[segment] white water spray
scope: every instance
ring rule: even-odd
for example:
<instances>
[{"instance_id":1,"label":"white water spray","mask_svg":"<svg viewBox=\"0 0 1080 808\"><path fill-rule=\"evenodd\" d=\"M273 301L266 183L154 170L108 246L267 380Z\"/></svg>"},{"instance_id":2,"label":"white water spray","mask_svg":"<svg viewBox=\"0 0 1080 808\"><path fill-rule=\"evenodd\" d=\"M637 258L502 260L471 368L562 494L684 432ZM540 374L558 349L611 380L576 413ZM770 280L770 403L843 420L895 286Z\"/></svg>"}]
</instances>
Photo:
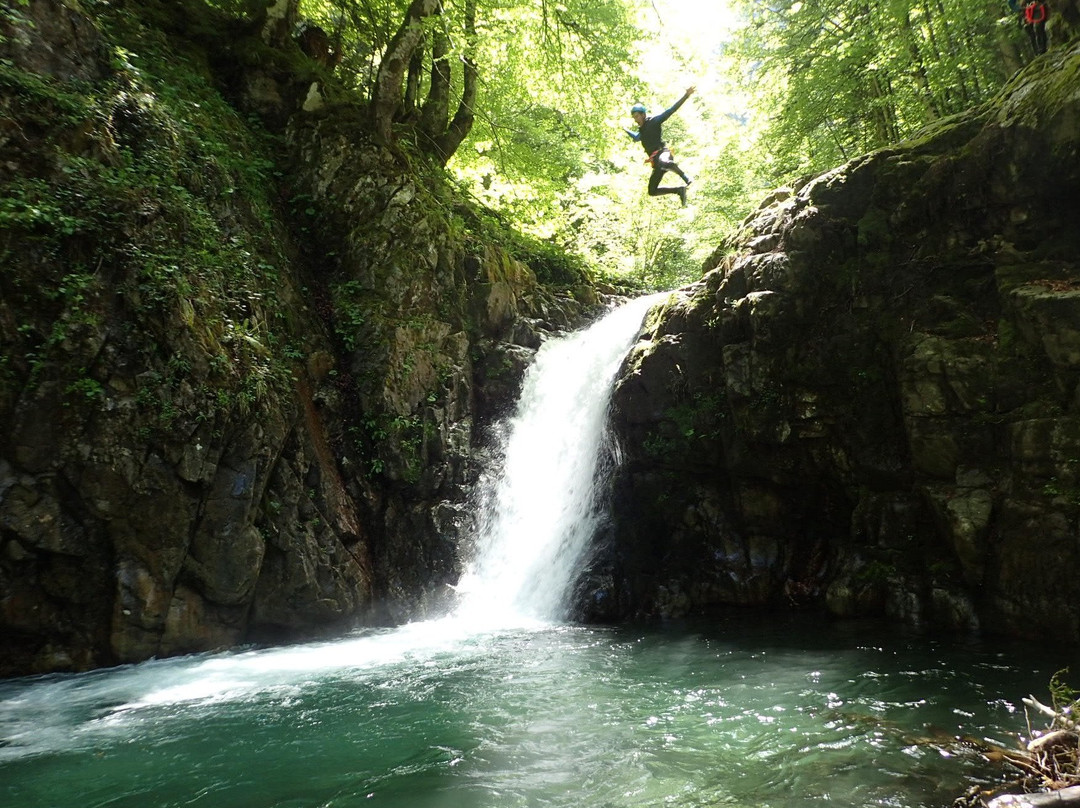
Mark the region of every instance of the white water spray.
<instances>
[{"instance_id":1,"label":"white water spray","mask_svg":"<svg viewBox=\"0 0 1080 808\"><path fill-rule=\"evenodd\" d=\"M0 737L11 745L0 745L0 763L45 752L96 747L104 739L139 735L146 711L166 710L179 715L203 705L247 704L271 697L292 698L319 681L365 676L367 671L398 665L422 670L441 654L452 652L459 659L471 653L485 654L489 639L505 629L512 632L563 619L566 603L604 510L596 494L601 475L606 419L614 378L649 308L660 296L629 301L586 330L546 342L527 374L516 414L506 425L505 465L493 474L474 559L458 587L463 597L457 612L447 617L328 642L158 661L75 677L59 676L6 692L0 682Z\"/></svg>"},{"instance_id":2,"label":"white water spray","mask_svg":"<svg viewBox=\"0 0 1080 808\"><path fill-rule=\"evenodd\" d=\"M658 300L658 295L628 302L586 329L543 344L526 375L516 413L506 426L505 458L500 472L487 483L475 557L457 586L462 599L455 616L471 622L510 626L530 620L548 621L565 618L566 603L591 540L602 518L602 504L596 498L607 415L614 377L639 330L646 311Z\"/></svg>"}]
</instances>

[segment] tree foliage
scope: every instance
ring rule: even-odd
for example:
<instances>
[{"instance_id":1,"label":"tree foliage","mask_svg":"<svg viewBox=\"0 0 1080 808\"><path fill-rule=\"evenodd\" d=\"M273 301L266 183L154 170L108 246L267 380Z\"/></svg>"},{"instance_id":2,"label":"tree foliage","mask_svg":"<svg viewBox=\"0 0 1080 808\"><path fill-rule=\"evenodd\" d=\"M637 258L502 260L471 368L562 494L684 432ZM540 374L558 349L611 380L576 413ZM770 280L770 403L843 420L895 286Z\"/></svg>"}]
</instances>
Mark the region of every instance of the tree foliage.
<instances>
[{"instance_id":1,"label":"tree foliage","mask_svg":"<svg viewBox=\"0 0 1080 808\"><path fill-rule=\"evenodd\" d=\"M775 175L787 177L831 167L857 155L907 137L927 123L971 107L998 90L1020 63L1021 31L1002 0L828 0L756 0L746 5L747 22L739 39L739 66L745 79L758 91L760 113L767 115L763 143Z\"/></svg>"},{"instance_id":2,"label":"tree foliage","mask_svg":"<svg viewBox=\"0 0 1080 808\"><path fill-rule=\"evenodd\" d=\"M329 32L343 55L338 75L369 101L373 128L387 140L407 135L445 164L452 157L476 124L480 131L470 139L498 152L500 170L549 173L536 159L538 147L574 142L576 151L596 140L596 126L588 113L598 94L608 96L627 74L631 54L625 43L634 41L637 31L629 24L626 0L565 0L561 2L511 0L300 0L299 13ZM564 178L569 167L564 163L558 171ZM560 151L552 149L556 165Z\"/></svg>"},{"instance_id":3,"label":"tree foliage","mask_svg":"<svg viewBox=\"0 0 1080 808\"><path fill-rule=\"evenodd\" d=\"M372 128L386 142L407 138L454 174L465 188L526 233L584 257L595 266L661 286L691 279L730 229L772 188L912 135L922 126L986 100L1030 55L1024 33L1004 0L736 0L731 6L687 9L681 0L278 0L219 0L219 4L283 6L324 30L335 55L335 78L367 104ZM695 179L690 210L680 212L671 197L652 199L643 194L648 175L640 149L623 135L629 104L640 99L656 110L666 107L692 82L700 92L665 124L665 137L676 146L679 162ZM744 24L720 43L712 29L722 11L735 11Z\"/></svg>"}]
</instances>

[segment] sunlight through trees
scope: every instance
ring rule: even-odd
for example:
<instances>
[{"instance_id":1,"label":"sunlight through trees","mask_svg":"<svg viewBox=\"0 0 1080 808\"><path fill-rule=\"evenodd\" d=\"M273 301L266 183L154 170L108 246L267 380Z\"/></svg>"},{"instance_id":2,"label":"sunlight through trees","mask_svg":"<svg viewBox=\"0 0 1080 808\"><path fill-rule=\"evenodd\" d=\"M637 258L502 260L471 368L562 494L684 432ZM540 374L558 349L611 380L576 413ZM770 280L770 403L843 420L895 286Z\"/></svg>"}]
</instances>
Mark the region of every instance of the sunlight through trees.
<instances>
[{"instance_id":1,"label":"sunlight through trees","mask_svg":"<svg viewBox=\"0 0 1080 808\"><path fill-rule=\"evenodd\" d=\"M769 190L916 134L922 126L987 100L1031 55L1018 21L1003 0L962 3L957 0L737 0L729 4L659 0L296 0L298 15L323 29L340 59L335 76L370 100L375 129L387 138L408 137L449 168L467 190L524 231L584 257L597 271L633 277L649 286L665 287L695 278L702 262ZM665 136L693 181L689 209L680 209L675 196L650 198L644 193L649 174L639 147L626 137L630 104L640 101L656 113L673 103L690 83L699 91L665 126ZM413 43L403 51L393 45L407 28Z\"/></svg>"}]
</instances>

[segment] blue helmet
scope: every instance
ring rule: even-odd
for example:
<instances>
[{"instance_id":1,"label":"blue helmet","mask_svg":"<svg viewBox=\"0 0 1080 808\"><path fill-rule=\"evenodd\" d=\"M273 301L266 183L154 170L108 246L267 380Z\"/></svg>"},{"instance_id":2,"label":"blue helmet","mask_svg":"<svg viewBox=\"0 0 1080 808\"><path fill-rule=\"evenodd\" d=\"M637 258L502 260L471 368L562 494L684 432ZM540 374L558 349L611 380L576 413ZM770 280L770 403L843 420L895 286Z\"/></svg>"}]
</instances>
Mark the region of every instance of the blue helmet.
<instances>
[{"instance_id":1,"label":"blue helmet","mask_svg":"<svg viewBox=\"0 0 1080 808\"><path fill-rule=\"evenodd\" d=\"M631 114L637 113L641 113L643 114L647 113L647 109L645 105L640 103L635 103L631 108Z\"/></svg>"}]
</instances>

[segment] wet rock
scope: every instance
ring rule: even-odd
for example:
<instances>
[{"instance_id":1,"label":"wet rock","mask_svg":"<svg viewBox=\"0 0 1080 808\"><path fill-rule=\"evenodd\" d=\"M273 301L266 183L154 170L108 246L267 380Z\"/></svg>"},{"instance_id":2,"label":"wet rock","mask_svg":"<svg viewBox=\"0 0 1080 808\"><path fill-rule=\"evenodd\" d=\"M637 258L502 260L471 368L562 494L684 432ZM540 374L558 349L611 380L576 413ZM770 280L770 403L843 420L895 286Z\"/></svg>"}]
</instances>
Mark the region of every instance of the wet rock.
<instances>
[{"instance_id":1,"label":"wet rock","mask_svg":"<svg viewBox=\"0 0 1080 808\"><path fill-rule=\"evenodd\" d=\"M1080 641L1075 537L1080 530L1077 340L1079 271L1074 222L1080 211L1080 172L1071 156L1080 146L1075 122L1080 99L1058 79L1080 69L1080 50L1065 48L1019 76L995 106L934 127L915 140L853 161L763 203L729 244L709 261L702 282L682 290L651 319L623 368L612 405L624 456L614 487L616 524L599 567L622 616L697 611L732 602L824 609L843 616L873 615L961 632L1045 633ZM1014 169L1042 153L1038 179Z\"/></svg>"},{"instance_id":2,"label":"wet rock","mask_svg":"<svg viewBox=\"0 0 1080 808\"><path fill-rule=\"evenodd\" d=\"M582 277L557 292L542 285L520 252L461 228L480 216L422 161L368 140L360 116L320 83L318 108L303 109L312 78L290 71L288 60L266 60L267 44L293 48L286 19L268 15L265 42L201 34L188 40L182 10L162 5L144 25L95 25L118 10L108 3L85 14L77 4L32 0L0 18L0 59L41 93L28 104L5 106L13 127L0 129L3 185L30 178L67 206L47 225L7 232L0 328L3 362L0 401L0 675L127 662L255 640L293 639L426 614L446 600L462 564L460 516L477 478L476 447L490 422L510 408L526 365L547 334L581 325L604 305ZM156 71L162 18L169 20L170 70L192 80L165 98ZM221 144L246 157L243 169L222 158ZM262 152L264 128L274 131L277 152ZM124 51L140 53L139 68L115 62ZM262 118L257 138L248 127L251 113Z\"/></svg>"}]
</instances>

